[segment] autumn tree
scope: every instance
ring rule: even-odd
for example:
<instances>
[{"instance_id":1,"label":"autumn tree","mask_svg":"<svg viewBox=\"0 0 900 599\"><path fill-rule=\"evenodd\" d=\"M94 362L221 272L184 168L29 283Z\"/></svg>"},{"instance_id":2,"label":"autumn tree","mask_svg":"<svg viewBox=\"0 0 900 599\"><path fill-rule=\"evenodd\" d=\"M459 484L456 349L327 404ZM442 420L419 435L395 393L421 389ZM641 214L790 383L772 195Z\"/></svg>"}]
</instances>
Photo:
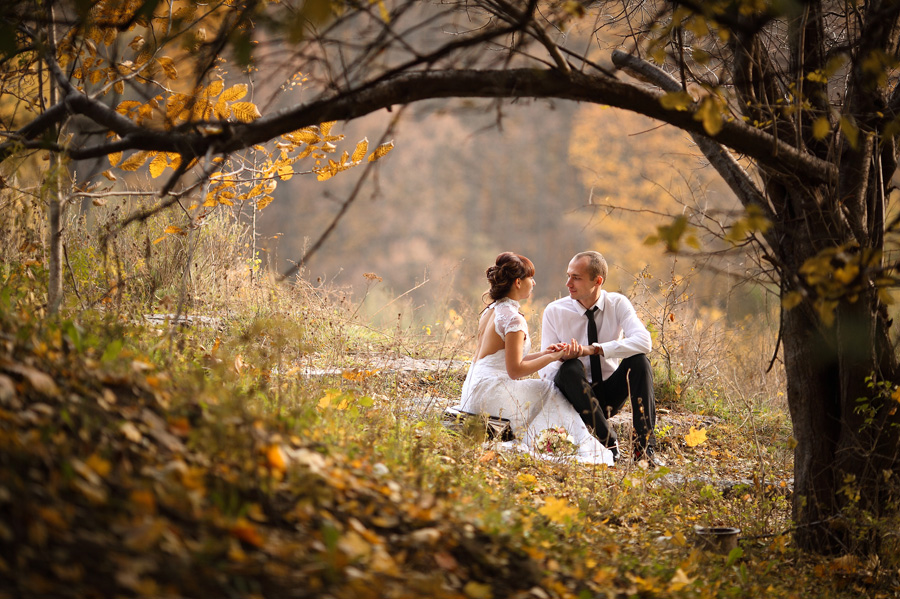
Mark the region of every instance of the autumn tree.
<instances>
[{"instance_id":1,"label":"autumn tree","mask_svg":"<svg viewBox=\"0 0 900 599\"><path fill-rule=\"evenodd\" d=\"M779 286L784 309L780 333L796 447L793 509L799 546L812 550L876 549L878 526L860 530L861 514L877 519L895 513L898 464L897 362L890 335L886 290L897 282L892 251L897 222L892 213L900 101L896 66L900 3L884 0L862 3L790 0L633 1L615 2L469 0L431 4L403 0L354 3L322 0L202 4L187 0L108 0L97 3L59 4L53 17L43 8L53 3L8 2L2 10L4 87L17 76L31 76L34 65L60 89L57 102L32 102L32 112L4 122L0 159L35 150L50 151L76 163L124 153L121 165L164 155L169 172L158 189L164 198L219 171L215 161L289 133L313 127L427 99L473 97L514 100L522 97L574 100L636 112L688 132L748 211L735 225L733 240L758 246ZM192 88L209 89L216 64L223 59L252 65L273 82L303 73L308 93L284 98L250 118L209 107L190 89L177 92L164 80L180 68L190 73ZM665 242L674 249L690 224L684 219L660 231ZM54 134L68 120L78 123L78 144ZM352 162L326 158L319 148L319 167L342 168ZM122 95L141 105L135 112L121 108ZM172 98L186 92L185 104Z\"/></svg>"}]
</instances>

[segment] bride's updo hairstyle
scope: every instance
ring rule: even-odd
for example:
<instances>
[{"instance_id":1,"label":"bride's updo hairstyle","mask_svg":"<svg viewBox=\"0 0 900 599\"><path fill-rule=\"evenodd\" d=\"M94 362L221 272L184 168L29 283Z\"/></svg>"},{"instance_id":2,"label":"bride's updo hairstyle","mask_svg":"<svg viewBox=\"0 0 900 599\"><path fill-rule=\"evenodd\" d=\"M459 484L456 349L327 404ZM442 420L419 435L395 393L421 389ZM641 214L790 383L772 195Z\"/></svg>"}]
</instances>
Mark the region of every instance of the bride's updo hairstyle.
<instances>
[{"instance_id":1,"label":"bride's updo hairstyle","mask_svg":"<svg viewBox=\"0 0 900 599\"><path fill-rule=\"evenodd\" d=\"M493 301L506 297L516 280L534 276L535 272L534 265L527 257L511 252L504 252L497 256L495 264L487 269L486 275L491 287L487 293Z\"/></svg>"}]
</instances>

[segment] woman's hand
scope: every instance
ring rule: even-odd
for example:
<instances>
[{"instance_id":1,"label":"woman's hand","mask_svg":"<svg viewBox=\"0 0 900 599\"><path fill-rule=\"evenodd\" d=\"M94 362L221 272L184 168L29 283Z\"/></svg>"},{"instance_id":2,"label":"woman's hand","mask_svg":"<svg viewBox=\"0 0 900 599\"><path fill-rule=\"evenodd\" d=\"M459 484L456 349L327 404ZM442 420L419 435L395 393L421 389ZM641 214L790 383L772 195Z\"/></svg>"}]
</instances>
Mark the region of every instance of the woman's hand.
<instances>
[{"instance_id":1,"label":"woman's hand","mask_svg":"<svg viewBox=\"0 0 900 599\"><path fill-rule=\"evenodd\" d=\"M568 350L568 344L562 343L549 345L543 354L550 357L554 360L562 359L562 357Z\"/></svg>"}]
</instances>

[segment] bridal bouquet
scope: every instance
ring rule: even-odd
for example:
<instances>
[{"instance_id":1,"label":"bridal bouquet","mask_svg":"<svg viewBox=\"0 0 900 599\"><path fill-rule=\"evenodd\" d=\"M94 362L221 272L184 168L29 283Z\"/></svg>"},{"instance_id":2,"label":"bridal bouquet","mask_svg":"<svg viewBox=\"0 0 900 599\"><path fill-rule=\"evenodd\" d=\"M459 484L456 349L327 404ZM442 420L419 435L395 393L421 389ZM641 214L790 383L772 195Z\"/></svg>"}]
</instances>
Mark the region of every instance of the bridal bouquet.
<instances>
[{"instance_id":1,"label":"bridal bouquet","mask_svg":"<svg viewBox=\"0 0 900 599\"><path fill-rule=\"evenodd\" d=\"M536 441L536 446L538 450L544 453L556 455L571 455L577 452L577 448L574 438L568 433L564 427L560 426L542 430Z\"/></svg>"}]
</instances>

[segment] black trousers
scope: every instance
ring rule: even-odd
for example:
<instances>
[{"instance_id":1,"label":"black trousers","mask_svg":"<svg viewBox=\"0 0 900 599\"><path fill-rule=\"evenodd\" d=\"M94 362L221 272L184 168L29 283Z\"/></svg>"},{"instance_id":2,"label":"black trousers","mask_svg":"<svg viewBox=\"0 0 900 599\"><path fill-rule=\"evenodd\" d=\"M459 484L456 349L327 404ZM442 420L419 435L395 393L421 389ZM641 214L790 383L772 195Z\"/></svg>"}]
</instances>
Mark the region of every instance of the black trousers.
<instances>
[{"instance_id":1,"label":"black trousers","mask_svg":"<svg viewBox=\"0 0 900 599\"><path fill-rule=\"evenodd\" d=\"M592 384L588 381L583 363L577 359L568 360L563 363L555 378L555 383L596 437L609 448L617 443L617 435L607 419L616 414L630 397L633 414L633 424L638 448L655 447L656 443L654 432L656 418L655 413L655 397L653 389L652 368L646 354L639 354L622 360L617 369L608 379Z\"/></svg>"}]
</instances>

